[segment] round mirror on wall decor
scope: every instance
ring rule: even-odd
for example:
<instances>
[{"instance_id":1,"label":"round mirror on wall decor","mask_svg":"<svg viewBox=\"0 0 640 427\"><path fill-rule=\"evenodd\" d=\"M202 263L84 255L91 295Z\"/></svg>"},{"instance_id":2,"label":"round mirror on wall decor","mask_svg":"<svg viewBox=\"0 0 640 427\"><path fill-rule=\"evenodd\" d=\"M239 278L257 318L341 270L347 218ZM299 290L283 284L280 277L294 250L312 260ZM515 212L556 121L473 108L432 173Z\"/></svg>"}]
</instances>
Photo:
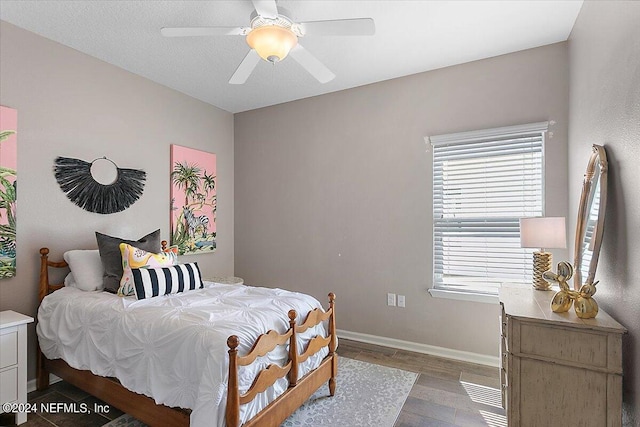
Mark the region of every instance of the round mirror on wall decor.
<instances>
[{"instance_id":1,"label":"round mirror on wall decor","mask_svg":"<svg viewBox=\"0 0 640 427\"><path fill-rule=\"evenodd\" d=\"M97 158L90 162L79 159L64 157L57 157L54 162L54 176L60 187L70 201L86 211L102 214L111 214L125 210L139 199L143 192L147 174L142 170L119 168L114 161L106 157Z\"/></svg>"},{"instance_id":2,"label":"round mirror on wall decor","mask_svg":"<svg viewBox=\"0 0 640 427\"><path fill-rule=\"evenodd\" d=\"M607 194L607 172L608 166L606 152L603 146L593 144L592 150L584 177L582 192L579 205L576 230L574 260L574 289L578 290L584 285L593 285L601 246L604 228L604 222Z\"/></svg>"}]
</instances>

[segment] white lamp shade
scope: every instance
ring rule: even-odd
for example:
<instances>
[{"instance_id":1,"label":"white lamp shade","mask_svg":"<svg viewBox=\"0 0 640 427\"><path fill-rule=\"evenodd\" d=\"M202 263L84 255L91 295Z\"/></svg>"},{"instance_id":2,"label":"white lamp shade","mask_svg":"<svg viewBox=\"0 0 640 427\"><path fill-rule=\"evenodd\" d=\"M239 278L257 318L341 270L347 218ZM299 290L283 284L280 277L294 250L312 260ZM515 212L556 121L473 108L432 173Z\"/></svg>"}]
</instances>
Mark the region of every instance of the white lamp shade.
<instances>
[{"instance_id":1,"label":"white lamp shade","mask_svg":"<svg viewBox=\"0 0 640 427\"><path fill-rule=\"evenodd\" d=\"M536 217L532 218L520 218L520 235L521 247L526 248L566 248L566 242L565 217Z\"/></svg>"},{"instance_id":2,"label":"white lamp shade","mask_svg":"<svg viewBox=\"0 0 640 427\"><path fill-rule=\"evenodd\" d=\"M276 62L283 60L288 55L290 51L297 43L298 39L296 35L289 29L274 25L268 25L261 27L255 28L246 36L246 40L249 46L257 51L260 57L267 61Z\"/></svg>"}]
</instances>

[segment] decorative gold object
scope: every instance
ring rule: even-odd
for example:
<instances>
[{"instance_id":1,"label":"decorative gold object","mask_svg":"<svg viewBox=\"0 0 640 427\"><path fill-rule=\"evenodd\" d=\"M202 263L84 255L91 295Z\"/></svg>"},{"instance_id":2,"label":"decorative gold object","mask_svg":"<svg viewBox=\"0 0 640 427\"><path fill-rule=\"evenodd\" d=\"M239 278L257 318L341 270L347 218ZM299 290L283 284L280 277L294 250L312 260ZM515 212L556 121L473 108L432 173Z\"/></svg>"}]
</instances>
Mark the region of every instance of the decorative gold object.
<instances>
[{"instance_id":1,"label":"decorative gold object","mask_svg":"<svg viewBox=\"0 0 640 427\"><path fill-rule=\"evenodd\" d=\"M551 284L544 280L543 273L551 269L552 255L551 253L542 251L536 251L533 255L533 285L534 289L546 291L547 290L551 290Z\"/></svg>"},{"instance_id":2,"label":"decorative gold object","mask_svg":"<svg viewBox=\"0 0 640 427\"><path fill-rule=\"evenodd\" d=\"M593 145L591 154L584 177L583 186L578 210L575 243L574 264L575 268L574 285L574 290L582 292L583 285L592 285L594 281L604 229L604 222L607 194L607 178L608 164L605 148L598 145Z\"/></svg>"},{"instance_id":3,"label":"decorative gold object","mask_svg":"<svg viewBox=\"0 0 640 427\"><path fill-rule=\"evenodd\" d=\"M584 319L589 318L594 318L598 313L598 305L594 298L591 298L596 291L596 283L583 285L578 293L574 303L574 308L577 316Z\"/></svg>"},{"instance_id":4,"label":"decorative gold object","mask_svg":"<svg viewBox=\"0 0 640 427\"><path fill-rule=\"evenodd\" d=\"M574 275L574 270L570 263L564 262L560 262L557 266L557 273L550 271L543 272L543 279L550 283L558 283L560 290L554 296L551 302L551 310L558 313L567 312L573 303L576 314L579 318L592 318L596 316L598 312L598 305L594 298L592 298L596 291L596 283L583 285L579 291L571 290L567 282Z\"/></svg>"},{"instance_id":5,"label":"decorative gold object","mask_svg":"<svg viewBox=\"0 0 640 427\"><path fill-rule=\"evenodd\" d=\"M566 248L566 242L565 217L531 217L531 218L520 218L520 239L521 247L526 248L543 248L538 251L533 253L533 287L537 290L551 290L551 286L543 277L543 273L551 269L552 254L545 251L545 248Z\"/></svg>"},{"instance_id":6,"label":"decorative gold object","mask_svg":"<svg viewBox=\"0 0 640 427\"><path fill-rule=\"evenodd\" d=\"M550 271L545 271L543 274L543 279L548 282L549 287L551 283L558 283L560 290L554 296L551 303L552 312L565 312L569 310L575 297L577 296L577 292L571 290L567 282L573 275L573 267L568 262L560 262L557 266L557 273Z\"/></svg>"},{"instance_id":7,"label":"decorative gold object","mask_svg":"<svg viewBox=\"0 0 640 427\"><path fill-rule=\"evenodd\" d=\"M552 300L551 305L552 311L560 313L561 312L566 312L570 309L573 302L575 291L569 290L561 290L555 294Z\"/></svg>"}]
</instances>

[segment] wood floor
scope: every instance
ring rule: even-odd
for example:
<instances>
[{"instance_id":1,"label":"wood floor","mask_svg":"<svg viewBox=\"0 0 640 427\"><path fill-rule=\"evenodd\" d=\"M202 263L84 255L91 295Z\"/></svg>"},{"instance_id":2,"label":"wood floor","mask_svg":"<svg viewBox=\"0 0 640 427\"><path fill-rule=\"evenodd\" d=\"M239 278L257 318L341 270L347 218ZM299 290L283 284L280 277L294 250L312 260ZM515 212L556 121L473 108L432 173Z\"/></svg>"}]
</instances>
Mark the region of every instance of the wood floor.
<instances>
[{"instance_id":1,"label":"wood floor","mask_svg":"<svg viewBox=\"0 0 640 427\"><path fill-rule=\"evenodd\" d=\"M340 356L419 373L419 376L408 397L394 427L427 427L474 426L507 427L504 411L501 407L498 369L400 350L340 339L338 350ZM123 414L114 407L107 413L70 414L63 413L30 414L27 422L20 427L99 427ZM29 394L29 402L74 402L85 403L91 408L102 402L67 383L61 381L43 392L33 392ZM0 426L13 425L4 413L0 418ZM348 422L342 427L350 427Z\"/></svg>"},{"instance_id":2,"label":"wood floor","mask_svg":"<svg viewBox=\"0 0 640 427\"><path fill-rule=\"evenodd\" d=\"M409 395L394 427L474 427L478 426L499 427L507 427L505 412L501 405L499 369L495 368L379 346L340 339L338 352L341 356L418 373L419 376Z\"/></svg>"}]
</instances>

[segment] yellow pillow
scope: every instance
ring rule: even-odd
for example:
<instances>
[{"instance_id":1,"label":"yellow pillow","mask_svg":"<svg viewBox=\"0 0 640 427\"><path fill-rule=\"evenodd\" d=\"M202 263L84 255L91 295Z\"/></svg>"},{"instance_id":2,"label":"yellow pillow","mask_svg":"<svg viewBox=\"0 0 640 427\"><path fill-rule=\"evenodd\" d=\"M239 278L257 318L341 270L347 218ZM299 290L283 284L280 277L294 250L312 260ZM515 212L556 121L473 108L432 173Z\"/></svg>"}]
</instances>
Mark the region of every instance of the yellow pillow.
<instances>
[{"instance_id":1,"label":"yellow pillow","mask_svg":"<svg viewBox=\"0 0 640 427\"><path fill-rule=\"evenodd\" d=\"M120 296L128 296L135 295L135 290L133 277L131 268L153 268L173 266L177 263L177 257L176 253L172 251L160 253L151 253L122 242L119 246L122 257L123 273L117 294Z\"/></svg>"}]
</instances>

